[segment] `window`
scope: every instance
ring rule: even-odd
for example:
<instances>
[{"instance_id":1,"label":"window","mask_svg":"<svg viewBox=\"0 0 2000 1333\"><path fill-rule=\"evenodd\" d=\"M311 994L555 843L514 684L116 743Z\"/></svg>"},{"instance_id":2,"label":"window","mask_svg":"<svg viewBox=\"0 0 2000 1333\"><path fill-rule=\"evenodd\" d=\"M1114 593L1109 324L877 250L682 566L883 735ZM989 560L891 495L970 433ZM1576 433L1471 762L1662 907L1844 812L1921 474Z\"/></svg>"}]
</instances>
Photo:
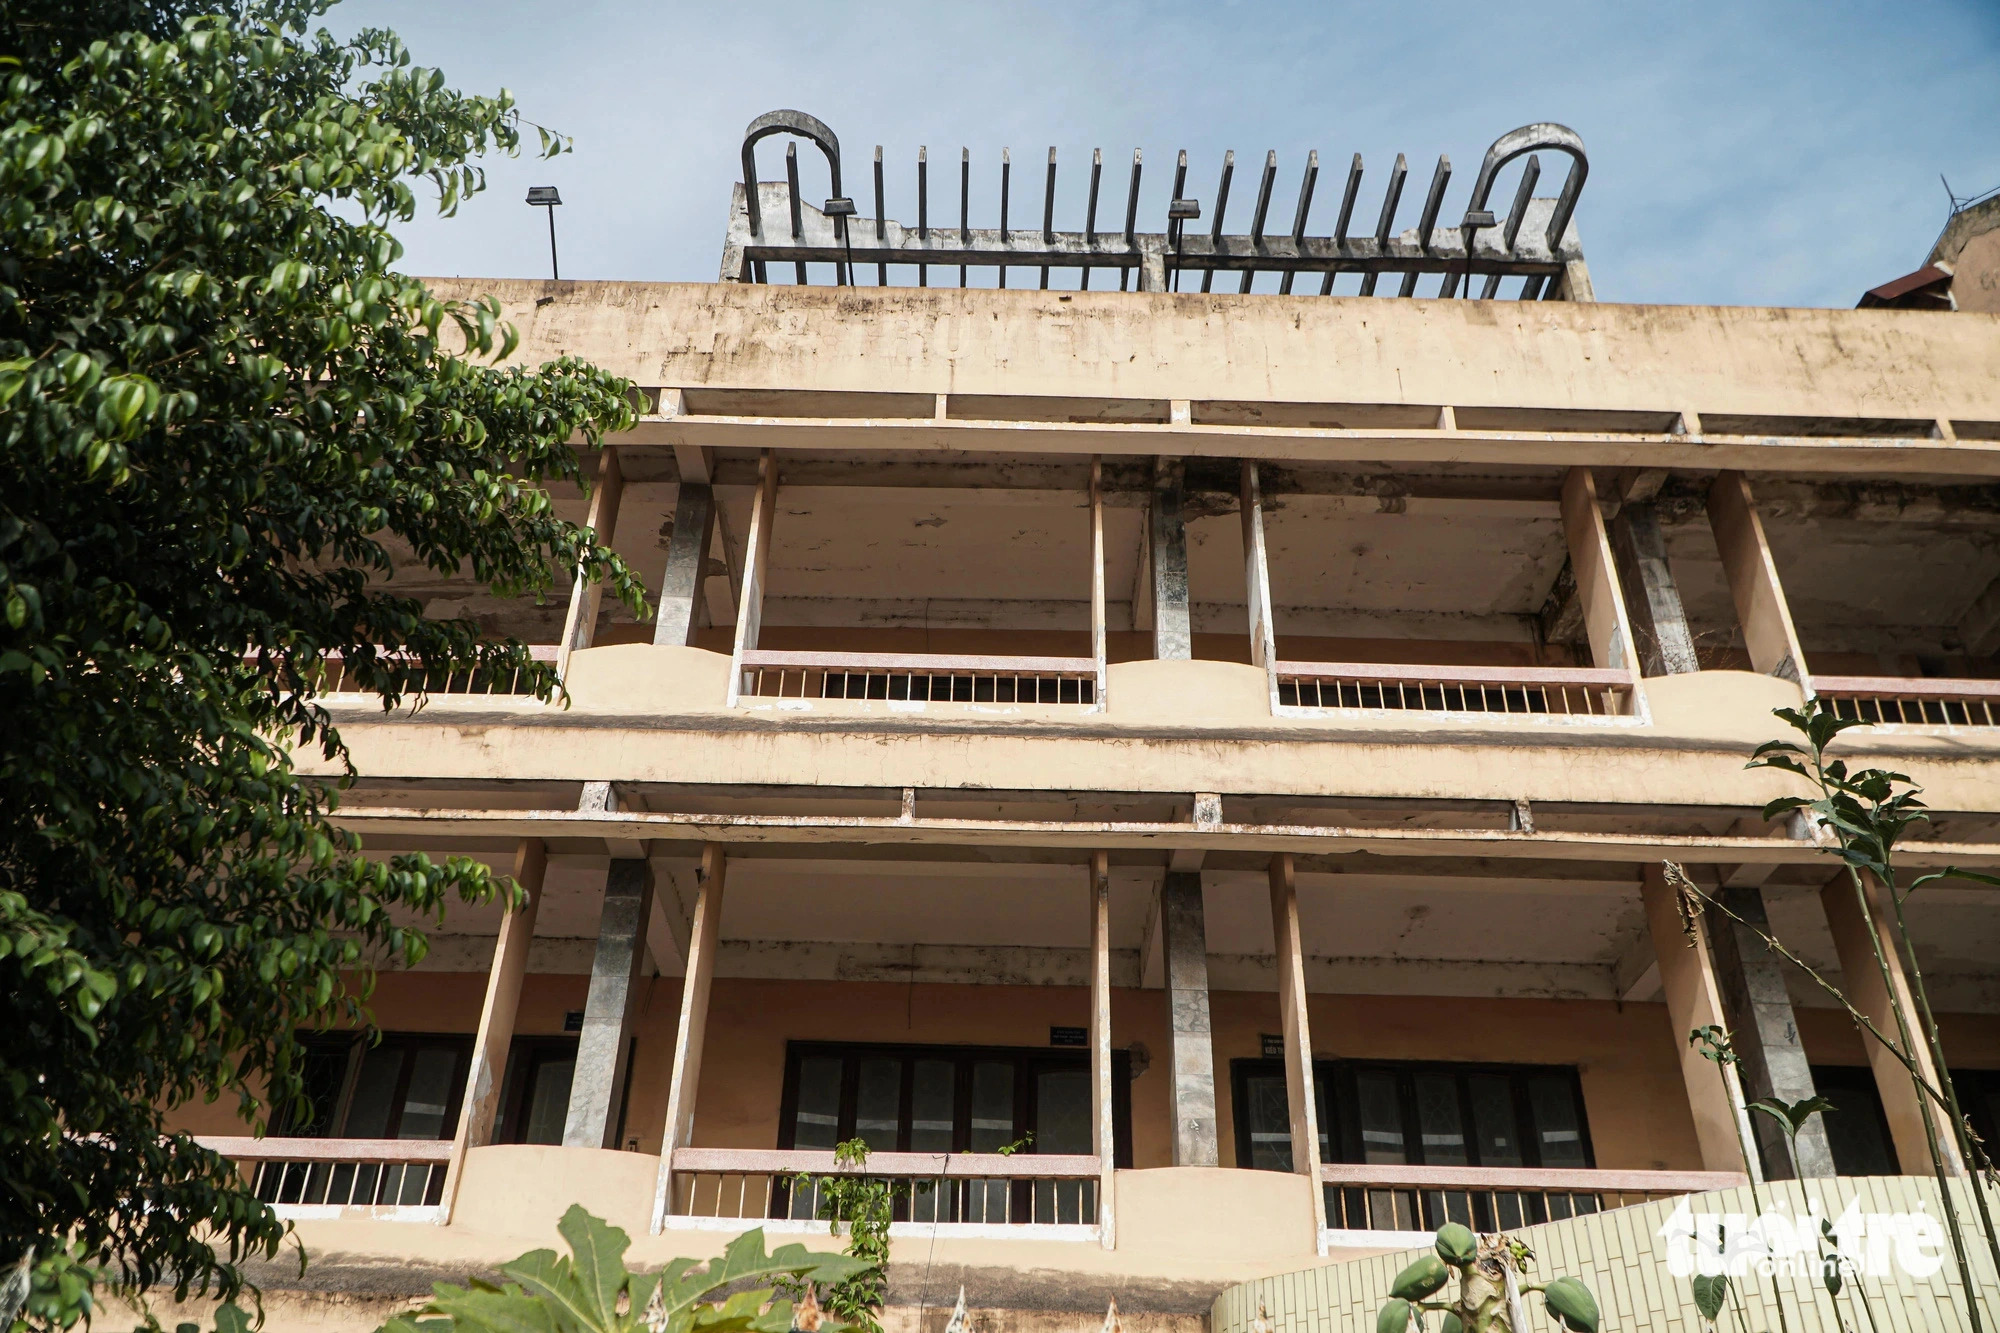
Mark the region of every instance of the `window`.
<instances>
[{"instance_id":1,"label":"window","mask_svg":"<svg viewBox=\"0 0 2000 1333\"><path fill-rule=\"evenodd\" d=\"M455 1135L471 1046L470 1036L386 1033L372 1045L362 1033L315 1034L304 1039L307 1106L282 1108L280 1133L287 1136L344 1139L444 1140ZM257 1196L269 1203L315 1203L337 1199L354 1203L415 1205L439 1202L445 1169L443 1164L390 1165L323 1163L268 1164L257 1172Z\"/></svg>"},{"instance_id":2,"label":"window","mask_svg":"<svg viewBox=\"0 0 2000 1333\"><path fill-rule=\"evenodd\" d=\"M991 1153L1033 1135L1028 1151L1052 1154L1091 1153L1091 1089L1087 1056L1046 1049L794 1043L789 1044L778 1147L825 1150L858 1137L874 1152ZM897 1200L897 1220L1088 1222L1096 1219L1095 1181L953 1181L941 1194L930 1186ZM1118 1166L1130 1166L1130 1110L1126 1053L1115 1051L1113 1086L1114 1156ZM773 1206L778 1216L813 1217L814 1200L779 1192Z\"/></svg>"},{"instance_id":3,"label":"window","mask_svg":"<svg viewBox=\"0 0 2000 1333\"><path fill-rule=\"evenodd\" d=\"M1867 1067L1812 1066L1810 1070L1815 1092L1828 1098L1833 1108L1820 1114L1827 1135L1836 1173L1843 1176L1900 1175L1897 1157L1872 1070ZM1965 1084L1958 1085L1962 1100L1966 1096Z\"/></svg>"},{"instance_id":4,"label":"window","mask_svg":"<svg viewBox=\"0 0 2000 1333\"><path fill-rule=\"evenodd\" d=\"M495 1132L496 1143L560 1145L566 1124L570 1091L576 1064L578 1042L574 1036L515 1037L511 1045Z\"/></svg>"},{"instance_id":5,"label":"window","mask_svg":"<svg viewBox=\"0 0 2000 1333\"><path fill-rule=\"evenodd\" d=\"M1314 1064L1321 1161L1395 1165L1587 1168L1594 1165L1576 1071L1567 1067L1321 1061ZM1484 1231L1597 1210L1594 1194L1500 1191L1456 1192L1326 1187L1329 1226L1362 1229L1428 1229L1455 1219ZM1292 1147L1285 1071L1281 1061L1237 1060L1232 1063L1238 1165L1258 1169L1292 1170Z\"/></svg>"}]
</instances>

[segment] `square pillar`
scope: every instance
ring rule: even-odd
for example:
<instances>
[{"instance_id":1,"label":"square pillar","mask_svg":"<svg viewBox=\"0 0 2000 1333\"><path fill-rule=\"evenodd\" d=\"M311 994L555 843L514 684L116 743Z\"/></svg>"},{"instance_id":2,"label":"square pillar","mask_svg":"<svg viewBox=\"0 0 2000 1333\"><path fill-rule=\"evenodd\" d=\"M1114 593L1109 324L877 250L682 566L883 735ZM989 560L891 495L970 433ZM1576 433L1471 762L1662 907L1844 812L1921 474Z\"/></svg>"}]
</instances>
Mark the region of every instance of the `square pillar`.
<instances>
[{"instance_id":1,"label":"square pillar","mask_svg":"<svg viewBox=\"0 0 2000 1333\"><path fill-rule=\"evenodd\" d=\"M1793 1008L1778 959L1753 931L1712 908L1705 923L1721 999L1740 1062L1740 1075L1747 1100L1774 1099L1792 1103L1811 1098L1815 1091L1808 1061L1798 1034ZM1836 1172L1822 1117L1814 1116L1796 1138L1797 1176L1808 1178L1832 1177ZM1759 1113L1751 1122L1767 1179L1794 1179L1794 1171L1784 1129L1768 1116ZM1756 885L1720 888L1717 895L1729 910L1769 933L1769 926L1761 891Z\"/></svg>"},{"instance_id":2,"label":"square pillar","mask_svg":"<svg viewBox=\"0 0 2000 1333\"><path fill-rule=\"evenodd\" d=\"M1883 888L1872 876L1863 875L1866 912L1849 875L1843 872L1822 888L1821 899L1841 967L1843 990L1851 1004L1870 1019L1883 1035L1895 1041L1898 1035L1889 986L1885 986L1876 950L1879 946L1897 1002L1910 1023L1915 1064L1934 1087L1940 1084L1921 1030L1921 1020L1910 991L1890 912L1882 900ZM1918 1094L1907 1068L1876 1040L1864 1034L1863 1039L1901 1169L1906 1174L1924 1174L1932 1165L1924 1126L1927 1115L1937 1136L1940 1157L1947 1175L1967 1174L1949 1116L1931 1100Z\"/></svg>"},{"instance_id":3,"label":"square pillar","mask_svg":"<svg viewBox=\"0 0 2000 1333\"><path fill-rule=\"evenodd\" d=\"M1697 917L1692 945L1683 931L1675 896L1658 861L1646 865L1642 882L1642 896L1648 929L1658 961L1662 988L1669 1012L1673 1041L1685 1084L1704 1171L1745 1171L1744 1137L1749 1127L1736 1068L1718 1065L1689 1044L1690 1032L1710 1025L1729 1027L1719 985L1711 965L1706 929ZM1753 1176L1762 1179L1761 1165L1753 1160L1746 1165Z\"/></svg>"},{"instance_id":4,"label":"square pillar","mask_svg":"<svg viewBox=\"0 0 2000 1333\"><path fill-rule=\"evenodd\" d=\"M1115 1250L1115 1131L1112 1057L1108 853L1093 853L1089 867L1090 1007L1088 1028L1092 1098L1092 1147L1099 1160L1098 1220L1102 1248Z\"/></svg>"},{"instance_id":5,"label":"square pillar","mask_svg":"<svg viewBox=\"0 0 2000 1333\"><path fill-rule=\"evenodd\" d=\"M1753 670L1802 684L1807 668L1774 561L1748 482L1740 472L1720 472L1710 490L1706 506Z\"/></svg>"},{"instance_id":6,"label":"square pillar","mask_svg":"<svg viewBox=\"0 0 2000 1333\"><path fill-rule=\"evenodd\" d=\"M513 876L525 894L522 902L503 915L489 974L441 1203L445 1223L450 1223L466 1152L491 1143L500 1106L500 1096L546 872L546 843L529 838L518 845Z\"/></svg>"},{"instance_id":7,"label":"square pillar","mask_svg":"<svg viewBox=\"0 0 2000 1333\"><path fill-rule=\"evenodd\" d=\"M655 646L688 646L701 622L714 519L713 489L707 484L684 480L679 487L666 565L661 584L654 639Z\"/></svg>"},{"instance_id":8,"label":"square pillar","mask_svg":"<svg viewBox=\"0 0 2000 1333\"><path fill-rule=\"evenodd\" d=\"M1277 992L1285 1054L1293 1170L1309 1179L1315 1250L1319 1252L1326 1225L1325 1193L1320 1176L1317 1101L1297 905L1296 879L1293 856L1283 853L1272 856L1268 872L1277 975Z\"/></svg>"},{"instance_id":9,"label":"square pillar","mask_svg":"<svg viewBox=\"0 0 2000 1333\"><path fill-rule=\"evenodd\" d=\"M1169 1014L1174 1126L1172 1164L1176 1166L1219 1166L1214 1065L1206 961L1205 920L1201 874L1168 872L1159 893Z\"/></svg>"},{"instance_id":10,"label":"square pillar","mask_svg":"<svg viewBox=\"0 0 2000 1333\"><path fill-rule=\"evenodd\" d=\"M602 599L603 583L586 577L581 565L575 573L570 603L558 651L557 675L566 679L571 653L592 645ZM593 531L598 542L608 547L614 538L623 488L622 470L616 450L608 446L601 446L597 481L591 497L586 523Z\"/></svg>"},{"instance_id":11,"label":"square pillar","mask_svg":"<svg viewBox=\"0 0 2000 1333\"><path fill-rule=\"evenodd\" d=\"M699 1090L707 1014L717 952L727 868L726 850L718 843L706 846L698 874L699 889L691 921L685 971L652 1220L652 1233L661 1234L674 1199L674 1155L677 1149L691 1145L693 1120Z\"/></svg>"},{"instance_id":12,"label":"square pillar","mask_svg":"<svg viewBox=\"0 0 2000 1333\"><path fill-rule=\"evenodd\" d=\"M650 865L644 860L614 860L609 868L563 1140L570 1147L616 1148L635 1000L645 953L645 936L650 917L653 883Z\"/></svg>"},{"instance_id":13,"label":"square pillar","mask_svg":"<svg viewBox=\"0 0 2000 1333\"><path fill-rule=\"evenodd\" d=\"M1155 462L1154 484L1149 514L1149 539L1150 569L1143 574L1150 577L1155 659L1164 660L1191 659L1191 627L1184 506L1184 461L1176 458L1158 458Z\"/></svg>"},{"instance_id":14,"label":"square pillar","mask_svg":"<svg viewBox=\"0 0 2000 1333\"><path fill-rule=\"evenodd\" d=\"M1700 669L1684 609L1670 570L1656 509L1650 502L1626 502L1609 527L1609 537L1642 670L1644 675L1655 676L1696 672Z\"/></svg>"}]
</instances>

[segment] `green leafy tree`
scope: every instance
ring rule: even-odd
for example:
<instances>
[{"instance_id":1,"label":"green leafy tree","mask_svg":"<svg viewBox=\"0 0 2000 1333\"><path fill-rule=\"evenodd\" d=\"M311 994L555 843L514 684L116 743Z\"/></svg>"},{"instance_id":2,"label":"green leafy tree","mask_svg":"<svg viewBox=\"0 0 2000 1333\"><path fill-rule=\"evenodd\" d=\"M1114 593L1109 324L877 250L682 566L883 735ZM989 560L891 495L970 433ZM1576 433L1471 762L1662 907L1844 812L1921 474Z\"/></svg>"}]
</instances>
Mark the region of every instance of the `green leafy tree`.
<instances>
[{"instance_id":1,"label":"green leafy tree","mask_svg":"<svg viewBox=\"0 0 2000 1333\"><path fill-rule=\"evenodd\" d=\"M628 1234L573 1204L557 1226L572 1254L539 1249L501 1266L502 1285L475 1281L463 1288L439 1282L430 1303L416 1313L391 1319L379 1333L639 1333L790 1333L796 1321L793 1303L778 1296L777 1286L837 1285L858 1273L867 1262L847 1256L812 1252L795 1243L765 1254L762 1228L742 1234L711 1262L675 1259L659 1273L632 1273L622 1258L630 1243ZM818 1333L846 1333L847 1326L829 1321L815 1324ZM719 1302L711 1299L726 1287L736 1289Z\"/></svg>"},{"instance_id":2,"label":"green leafy tree","mask_svg":"<svg viewBox=\"0 0 2000 1333\"><path fill-rule=\"evenodd\" d=\"M339 39L311 27L327 0L11 0L0 22L0 1267L37 1253L25 1316L34 1327L66 1326L89 1311L94 1279L235 1295L245 1255L275 1252L284 1228L223 1159L164 1127L171 1109L196 1099L230 1098L255 1127L302 1101L300 1028L364 1020L369 957L419 958L423 934L398 923L513 890L475 862L410 855L370 862L330 820L337 794L294 774L290 746L344 760L339 734L303 687L329 653L388 706L420 688L423 664L512 672L543 698L556 684L520 643L487 641L471 620L431 620L389 580L398 564L471 577L504 594L538 595L577 567L637 607L637 581L589 532L557 519L545 486L581 478L576 449L632 422L628 383L581 363L502 369L492 363L515 345L492 303L444 304L392 268L401 252L389 230L433 190L446 211L483 184L476 157L518 148L523 126L508 96L464 97L379 30Z\"/></svg>"}]
</instances>

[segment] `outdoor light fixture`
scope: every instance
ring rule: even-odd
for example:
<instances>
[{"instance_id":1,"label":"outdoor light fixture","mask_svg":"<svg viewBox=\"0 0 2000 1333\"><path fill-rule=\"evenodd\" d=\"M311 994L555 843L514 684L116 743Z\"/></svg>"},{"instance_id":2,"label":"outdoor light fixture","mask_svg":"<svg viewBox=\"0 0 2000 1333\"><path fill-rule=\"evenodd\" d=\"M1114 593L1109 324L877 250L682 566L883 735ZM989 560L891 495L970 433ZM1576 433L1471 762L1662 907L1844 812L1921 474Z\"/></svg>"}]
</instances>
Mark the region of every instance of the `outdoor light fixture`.
<instances>
[{"instance_id":1,"label":"outdoor light fixture","mask_svg":"<svg viewBox=\"0 0 2000 1333\"><path fill-rule=\"evenodd\" d=\"M1185 222L1199 219L1202 212L1197 198L1176 198L1170 201L1168 209L1169 226L1173 241L1175 262L1171 290L1178 292L1179 263L1181 240Z\"/></svg>"},{"instance_id":2,"label":"outdoor light fixture","mask_svg":"<svg viewBox=\"0 0 2000 1333\"><path fill-rule=\"evenodd\" d=\"M530 187L525 201L532 206L542 206L548 208L548 216L551 252L552 278L559 280L553 209L562 203L557 187Z\"/></svg>"},{"instance_id":3,"label":"outdoor light fixture","mask_svg":"<svg viewBox=\"0 0 2000 1333\"><path fill-rule=\"evenodd\" d=\"M852 197L835 196L826 200L823 212L825 216L835 219L835 225L842 238L847 257L841 277L845 285L853 286L851 251L851 235L846 223L847 219L856 215L858 211Z\"/></svg>"}]
</instances>

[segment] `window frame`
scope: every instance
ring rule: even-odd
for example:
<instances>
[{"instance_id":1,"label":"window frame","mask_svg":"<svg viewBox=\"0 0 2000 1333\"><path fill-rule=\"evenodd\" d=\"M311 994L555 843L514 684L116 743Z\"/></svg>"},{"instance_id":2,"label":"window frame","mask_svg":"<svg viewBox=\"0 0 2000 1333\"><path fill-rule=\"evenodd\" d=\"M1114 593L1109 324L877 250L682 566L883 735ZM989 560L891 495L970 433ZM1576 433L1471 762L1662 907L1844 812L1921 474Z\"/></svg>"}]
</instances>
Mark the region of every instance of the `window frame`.
<instances>
[{"instance_id":1,"label":"window frame","mask_svg":"<svg viewBox=\"0 0 2000 1333\"><path fill-rule=\"evenodd\" d=\"M329 1031L301 1034L301 1042L312 1056L337 1055L345 1062L324 1128L293 1126L291 1108L284 1109L285 1136L340 1140L351 1137L344 1132L362 1065L369 1053L379 1050L401 1050L402 1061L390 1099L391 1112L383 1137L398 1138L413 1067L412 1052L425 1047L449 1048L455 1056L440 1133L434 1141L452 1141L462 1112L473 1042L471 1034L408 1032ZM339 1125L341 1134L331 1132Z\"/></svg>"},{"instance_id":2,"label":"window frame","mask_svg":"<svg viewBox=\"0 0 2000 1333\"><path fill-rule=\"evenodd\" d=\"M1556 1075L1568 1079L1578 1117L1578 1128L1585 1169L1595 1169L1595 1155L1579 1071L1577 1066L1486 1062L1413 1061L1358 1059L1317 1059L1312 1063L1316 1090L1329 1090L1333 1096L1318 1098L1318 1110L1332 1153L1327 1162L1359 1163L1365 1160L1360 1150L1356 1073L1382 1070L1396 1075L1408 1165L1423 1166L1423 1147L1413 1080L1420 1074L1443 1074L1456 1079L1468 1166L1479 1167L1478 1138L1466 1075L1493 1075L1508 1079L1517 1123L1523 1138L1522 1164L1494 1169L1532 1169L1541 1165L1541 1140L1528 1089L1531 1077ZM1247 1080L1260 1076L1288 1077L1283 1059L1239 1058L1231 1060L1231 1093L1237 1166L1254 1170L1248 1107Z\"/></svg>"},{"instance_id":3,"label":"window frame","mask_svg":"<svg viewBox=\"0 0 2000 1333\"><path fill-rule=\"evenodd\" d=\"M1089 1070L1089 1052L1073 1048L791 1040L787 1041L776 1144L781 1151L794 1149L801 1062L808 1057L835 1057L844 1060L835 1141L853 1139L859 1061L868 1058L895 1058L903 1062L899 1101L897 1147L879 1151L910 1151L912 1079L911 1066L917 1060L951 1060L955 1063L953 1154L968 1152L970 1139L971 1067L975 1062L1009 1060L1014 1063L1014 1139L1018 1139L1037 1119L1035 1072L1052 1067ZM1114 1049L1112 1063L1114 1165L1124 1170L1131 1167L1130 1053ZM1042 1152L1036 1144L1023 1151Z\"/></svg>"}]
</instances>

